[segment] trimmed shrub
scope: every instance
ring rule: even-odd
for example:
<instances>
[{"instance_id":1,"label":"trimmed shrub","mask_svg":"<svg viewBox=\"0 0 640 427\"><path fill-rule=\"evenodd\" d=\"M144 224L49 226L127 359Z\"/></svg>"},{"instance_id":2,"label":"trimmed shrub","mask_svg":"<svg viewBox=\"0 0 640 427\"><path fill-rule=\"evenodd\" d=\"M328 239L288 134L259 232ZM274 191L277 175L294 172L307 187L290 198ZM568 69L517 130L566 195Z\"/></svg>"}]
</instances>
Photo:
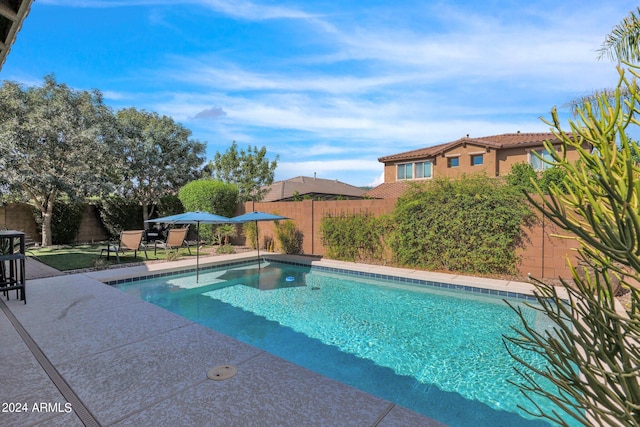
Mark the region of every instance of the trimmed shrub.
<instances>
[{"instance_id":1,"label":"trimmed shrub","mask_svg":"<svg viewBox=\"0 0 640 427\"><path fill-rule=\"evenodd\" d=\"M231 254L235 253L235 249L233 245L229 244L225 244L220 246L216 249L216 254Z\"/></svg>"},{"instance_id":2,"label":"trimmed shrub","mask_svg":"<svg viewBox=\"0 0 640 427\"><path fill-rule=\"evenodd\" d=\"M204 211L223 216L230 217L234 215L238 199L238 186L213 179L202 179L188 183L179 190L178 197L186 211ZM215 238L213 227L207 224L200 225L200 238L210 243L214 242Z\"/></svg>"},{"instance_id":3,"label":"trimmed shrub","mask_svg":"<svg viewBox=\"0 0 640 427\"><path fill-rule=\"evenodd\" d=\"M179 200L187 211L206 211L215 214L230 217L234 215L237 204L238 196L238 189L236 185L223 182L211 179L202 179L191 182L179 189L178 196Z\"/></svg>"},{"instance_id":4,"label":"trimmed shrub","mask_svg":"<svg viewBox=\"0 0 640 427\"><path fill-rule=\"evenodd\" d=\"M383 261L384 246L384 236L388 229L387 224L388 217L384 216L378 217L365 213L366 214L344 215L335 216L328 214L322 220L320 230L327 255L330 258L348 261Z\"/></svg>"}]
</instances>

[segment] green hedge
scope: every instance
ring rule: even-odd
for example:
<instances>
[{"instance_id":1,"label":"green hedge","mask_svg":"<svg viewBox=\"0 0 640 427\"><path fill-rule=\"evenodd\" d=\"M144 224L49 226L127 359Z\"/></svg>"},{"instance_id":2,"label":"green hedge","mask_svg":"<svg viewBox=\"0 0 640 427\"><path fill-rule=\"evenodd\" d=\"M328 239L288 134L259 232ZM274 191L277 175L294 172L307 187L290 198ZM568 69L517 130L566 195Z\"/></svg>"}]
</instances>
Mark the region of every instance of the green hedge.
<instances>
[{"instance_id":1,"label":"green hedge","mask_svg":"<svg viewBox=\"0 0 640 427\"><path fill-rule=\"evenodd\" d=\"M179 200L187 211L204 211L223 216L230 217L234 216L235 211L237 204L239 192L236 185L212 179L203 179L190 182L179 189L178 196ZM212 243L215 241L215 234L213 225L204 224L200 226L200 239Z\"/></svg>"},{"instance_id":2,"label":"green hedge","mask_svg":"<svg viewBox=\"0 0 640 427\"><path fill-rule=\"evenodd\" d=\"M549 194L551 187L555 185L564 191L568 188L568 183L565 178L567 173L562 169L557 167L550 167L539 173L534 170L532 165L528 163L517 163L512 166L510 173L505 176L506 182L511 186L519 188L522 191L532 194L538 194L533 182L535 181L544 194Z\"/></svg>"},{"instance_id":3,"label":"green hedge","mask_svg":"<svg viewBox=\"0 0 640 427\"><path fill-rule=\"evenodd\" d=\"M365 213L366 214L342 215L335 216L328 214L321 220L321 229L322 239L329 258L350 261L383 261L384 245L384 236L387 229L387 216L378 217Z\"/></svg>"},{"instance_id":4,"label":"green hedge","mask_svg":"<svg viewBox=\"0 0 640 427\"><path fill-rule=\"evenodd\" d=\"M457 180L436 179L424 187L415 187L399 199L393 214L395 225L389 244L393 251L394 260L399 264L432 270L454 271L471 273L516 274L518 261L515 251L524 238L522 226L533 219L533 212L525 201L523 192L519 189L483 175L460 176Z\"/></svg>"}]
</instances>

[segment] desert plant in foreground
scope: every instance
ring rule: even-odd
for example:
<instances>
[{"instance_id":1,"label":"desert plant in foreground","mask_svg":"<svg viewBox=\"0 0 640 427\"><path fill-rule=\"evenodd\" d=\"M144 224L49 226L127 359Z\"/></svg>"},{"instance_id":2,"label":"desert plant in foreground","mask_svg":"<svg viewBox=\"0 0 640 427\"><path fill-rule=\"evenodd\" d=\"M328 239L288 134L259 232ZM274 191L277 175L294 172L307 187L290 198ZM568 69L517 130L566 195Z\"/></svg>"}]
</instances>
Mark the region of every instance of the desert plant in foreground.
<instances>
[{"instance_id":1,"label":"desert plant in foreground","mask_svg":"<svg viewBox=\"0 0 640 427\"><path fill-rule=\"evenodd\" d=\"M632 285L640 280L640 170L632 156L640 147L626 135L638 122L640 95L635 80L640 72L632 66L629 70L620 69L620 79L613 98L603 95L598 100L598 109L587 103L578 109L578 120L569 122L572 131L564 132L561 128L556 111L551 112L553 131L562 142L561 150L557 153L549 143L546 148L553 158L552 163L565 172L565 185L551 184L549 198L529 198L531 203L555 224L579 242L579 257L585 266L572 268L572 284L561 281L569 296L565 300L553 286L537 282L538 309L552 321L553 328L541 333L521 315L523 328L513 328L517 336L506 338L508 347L514 345L539 353L547 362L545 369L539 369L514 356L525 368L519 369L522 379L518 386L530 399L535 395L551 400L565 412L544 413L540 411L534 415L549 419L561 425L567 425L567 414L584 425L613 426L640 426L640 291ZM617 280L630 291L630 303L622 310L616 310L615 287ZM570 147L579 153L579 162L568 163L565 154ZM553 385L553 389L544 386L541 377ZM626 71L634 77L629 80Z\"/></svg>"}]
</instances>

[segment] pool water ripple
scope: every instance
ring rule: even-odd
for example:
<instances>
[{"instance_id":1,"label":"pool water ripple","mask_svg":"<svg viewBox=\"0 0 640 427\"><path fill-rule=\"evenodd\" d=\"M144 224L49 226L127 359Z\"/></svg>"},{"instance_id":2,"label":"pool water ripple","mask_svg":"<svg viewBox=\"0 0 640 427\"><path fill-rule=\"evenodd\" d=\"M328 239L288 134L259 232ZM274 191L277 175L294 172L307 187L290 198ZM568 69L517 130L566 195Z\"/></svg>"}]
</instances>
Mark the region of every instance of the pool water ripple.
<instances>
[{"instance_id":1,"label":"pool water ripple","mask_svg":"<svg viewBox=\"0 0 640 427\"><path fill-rule=\"evenodd\" d=\"M215 279L199 293L183 278L172 279L163 287L156 284L153 293L145 292L146 299L179 314L326 375L354 385L452 425L477 425L484 415L494 425L513 425L514 420L501 411L512 413L519 425L545 425L519 418L525 414L517 406L533 407L507 379L520 380L514 369L515 363L504 347L503 334L512 334L510 326L519 324L519 318L500 298L489 296L362 279L287 266L277 273L268 267L261 271L259 280L251 271L225 282L224 275L216 274ZM442 408L443 414L432 413L439 402L421 402L435 397L455 400L459 406L472 405L475 413L453 417L451 408ZM273 281L290 277L294 273L297 281L306 281L295 286L263 291L255 280ZM544 326L546 322L537 311L524 307L523 311L529 322ZM133 292L143 286L135 283L121 286ZM521 357L535 362L535 357L516 350ZM187 288L189 292L187 300L178 289ZM497 411L479 415L485 409L484 405ZM386 369L392 370L396 377L385 374ZM340 349L338 354L328 348ZM340 359L348 360L343 366Z\"/></svg>"}]
</instances>

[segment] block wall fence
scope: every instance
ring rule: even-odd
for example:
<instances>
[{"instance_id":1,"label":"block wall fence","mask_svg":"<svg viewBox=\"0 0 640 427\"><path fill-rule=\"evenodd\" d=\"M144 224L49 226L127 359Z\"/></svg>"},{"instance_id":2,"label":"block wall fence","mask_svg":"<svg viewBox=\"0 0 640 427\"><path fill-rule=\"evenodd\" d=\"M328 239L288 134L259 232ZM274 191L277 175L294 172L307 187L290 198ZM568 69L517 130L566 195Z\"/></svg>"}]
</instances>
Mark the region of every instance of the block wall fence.
<instances>
[{"instance_id":1,"label":"block wall fence","mask_svg":"<svg viewBox=\"0 0 640 427\"><path fill-rule=\"evenodd\" d=\"M335 216L368 213L376 216L392 212L396 203L396 199L373 199L369 200L321 201L306 200L297 202L268 202L262 203L246 202L243 211L239 209L238 214L255 210L278 214L292 219L303 235L303 250L305 254L325 255L325 250L320 233L320 226L322 219L328 214ZM525 229L526 237L522 248L517 251L521 261L518 269L520 274L523 278L529 275L534 278L555 280L559 277L570 279L571 273L567 260L573 263L576 259L576 254L574 250L578 246L575 240L556 237L561 231L547 219L540 215L532 227ZM259 231L262 245L264 236L275 237L274 222L259 222Z\"/></svg>"},{"instance_id":2,"label":"block wall fence","mask_svg":"<svg viewBox=\"0 0 640 427\"><path fill-rule=\"evenodd\" d=\"M396 203L396 199L371 199L365 200L321 201L306 200L297 202L268 202L262 203L248 202L238 207L237 214L255 210L278 214L292 219L303 235L303 250L304 254L322 255L326 253L320 232L321 219L329 214L336 216L368 213L377 216L392 212ZM573 263L576 258L574 249L578 246L574 240L564 239L554 236L560 232L549 220L540 217L532 227L525 229L526 238L522 249L517 249L520 259L519 272L522 277L529 275L536 278L555 279L559 277L570 278L571 274L567 262L567 256ZM39 230L33 218L32 207L25 204L10 204L0 206L0 229L14 229L23 231L36 242L40 242ZM76 241L78 243L105 241L109 236L101 223L96 208L90 205L85 212ZM259 222L259 231L262 245L264 236L275 237L274 222ZM237 244L246 244L242 235L233 240Z\"/></svg>"},{"instance_id":3,"label":"block wall fence","mask_svg":"<svg viewBox=\"0 0 640 427\"><path fill-rule=\"evenodd\" d=\"M21 203L13 203L0 206L0 229L6 229L19 230L25 232L35 243L40 243L41 239L40 230L34 219L32 206ZM103 241L108 239L108 234L101 223L96 207L92 205L88 205L85 210L75 242L79 243L96 242Z\"/></svg>"}]
</instances>

